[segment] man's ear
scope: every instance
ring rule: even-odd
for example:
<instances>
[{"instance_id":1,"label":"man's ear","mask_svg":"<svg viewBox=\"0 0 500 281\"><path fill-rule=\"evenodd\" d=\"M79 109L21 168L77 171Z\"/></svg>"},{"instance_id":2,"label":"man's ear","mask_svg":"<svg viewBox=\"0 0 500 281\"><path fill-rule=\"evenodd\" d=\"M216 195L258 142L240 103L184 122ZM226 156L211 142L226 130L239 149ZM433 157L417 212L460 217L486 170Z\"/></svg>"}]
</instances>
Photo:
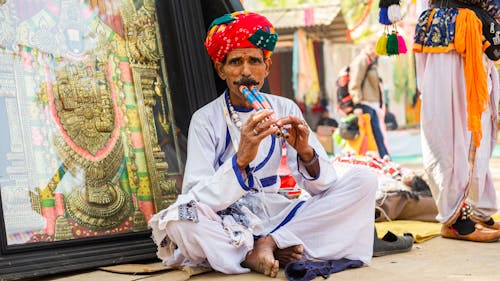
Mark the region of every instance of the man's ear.
<instances>
[{"instance_id":1,"label":"man's ear","mask_svg":"<svg viewBox=\"0 0 500 281\"><path fill-rule=\"evenodd\" d=\"M215 62L214 65L216 71L219 76L222 80L226 80L226 76L223 70L224 64L221 62Z\"/></svg>"},{"instance_id":2,"label":"man's ear","mask_svg":"<svg viewBox=\"0 0 500 281\"><path fill-rule=\"evenodd\" d=\"M271 58L267 58L266 60L265 58L266 70L266 77L270 74L271 66L272 66L272 62Z\"/></svg>"}]
</instances>

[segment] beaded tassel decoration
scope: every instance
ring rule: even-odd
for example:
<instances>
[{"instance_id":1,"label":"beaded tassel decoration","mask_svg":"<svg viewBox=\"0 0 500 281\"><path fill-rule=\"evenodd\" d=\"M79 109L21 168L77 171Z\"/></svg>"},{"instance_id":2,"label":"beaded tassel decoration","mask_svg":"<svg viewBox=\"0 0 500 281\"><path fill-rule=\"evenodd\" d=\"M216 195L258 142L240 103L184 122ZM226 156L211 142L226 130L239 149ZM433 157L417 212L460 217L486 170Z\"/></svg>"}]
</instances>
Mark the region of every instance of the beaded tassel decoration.
<instances>
[{"instance_id":1,"label":"beaded tassel decoration","mask_svg":"<svg viewBox=\"0 0 500 281\"><path fill-rule=\"evenodd\" d=\"M379 0L379 22L385 26L384 30L384 34L380 37L377 43L376 50L377 54L382 55L394 55L403 54L407 52L406 44L403 37L398 34L397 29L396 23L402 19L402 15L400 5L400 0ZM388 28L391 24L393 28L391 32L388 31Z\"/></svg>"},{"instance_id":2,"label":"beaded tassel decoration","mask_svg":"<svg viewBox=\"0 0 500 281\"><path fill-rule=\"evenodd\" d=\"M378 40L376 44L375 52L379 55L387 55L387 44L388 36L386 32L384 30L384 32L380 38Z\"/></svg>"},{"instance_id":3,"label":"beaded tassel decoration","mask_svg":"<svg viewBox=\"0 0 500 281\"><path fill-rule=\"evenodd\" d=\"M406 44L404 39L401 35L397 33L398 46L398 50L399 54L405 54L407 53L407 49Z\"/></svg>"},{"instance_id":4,"label":"beaded tassel decoration","mask_svg":"<svg viewBox=\"0 0 500 281\"><path fill-rule=\"evenodd\" d=\"M390 25L391 23L391 22L388 16L388 8L386 7L380 7L379 12L379 22L384 25Z\"/></svg>"},{"instance_id":5,"label":"beaded tassel decoration","mask_svg":"<svg viewBox=\"0 0 500 281\"><path fill-rule=\"evenodd\" d=\"M399 54L398 49L398 39L395 30L393 30L390 35L388 35L386 48L387 50L387 55L391 56L392 55L397 55Z\"/></svg>"},{"instance_id":6,"label":"beaded tassel decoration","mask_svg":"<svg viewBox=\"0 0 500 281\"><path fill-rule=\"evenodd\" d=\"M386 25L390 25L400 20L401 20L400 4L400 0L380 0L379 3L379 22L382 24Z\"/></svg>"},{"instance_id":7,"label":"beaded tassel decoration","mask_svg":"<svg viewBox=\"0 0 500 281\"><path fill-rule=\"evenodd\" d=\"M390 22L391 23L393 24L401 20L402 18L401 10L400 8L399 1L396 1L399 3L390 5L387 9L388 18Z\"/></svg>"}]
</instances>

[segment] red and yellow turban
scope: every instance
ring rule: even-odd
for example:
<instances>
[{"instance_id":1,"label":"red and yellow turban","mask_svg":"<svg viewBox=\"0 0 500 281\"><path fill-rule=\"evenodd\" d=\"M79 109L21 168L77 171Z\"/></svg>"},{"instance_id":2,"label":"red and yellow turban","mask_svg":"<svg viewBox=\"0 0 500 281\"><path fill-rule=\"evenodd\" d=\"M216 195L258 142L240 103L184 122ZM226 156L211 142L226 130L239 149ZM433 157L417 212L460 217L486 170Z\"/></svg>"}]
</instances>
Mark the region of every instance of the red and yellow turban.
<instances>
[{"instance_id":1,"label":"red and yellow turban","mask_svg":"<svg viewBox=\"0 0 500 281\"><path fill-rule=\"evenodd\" d=\"M215 62L219 62L223 61L228 53L234 49L241 48L259 48L263 49L266 58L270 57L278 39L278 36L274 29L273 25L263 16L249 11L239 11L230 14L226 14L214 20L209 28L205 42L205 46L210 57Z\"/></svg>"}]
</instances>

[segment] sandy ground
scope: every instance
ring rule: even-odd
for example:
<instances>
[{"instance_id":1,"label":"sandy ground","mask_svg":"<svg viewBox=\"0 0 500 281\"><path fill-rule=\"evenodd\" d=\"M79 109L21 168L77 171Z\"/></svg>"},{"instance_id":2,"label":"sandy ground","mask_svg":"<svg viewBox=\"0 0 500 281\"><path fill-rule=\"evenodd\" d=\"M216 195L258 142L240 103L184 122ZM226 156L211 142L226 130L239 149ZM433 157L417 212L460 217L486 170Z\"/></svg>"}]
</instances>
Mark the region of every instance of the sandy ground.
<instances>
[{"instance_id":1,"label":"sandy ground","mask_svg":"<svg viewBox=\"0 0 500 281\"><path fill-rule=\"evenodd\" d=\"M347 281L358 280L382 281L423 280L456 281L460 280L475 281L487 281L500 280L500 271L498 266L500 262L500 242L492 243L477 243L445 239L438 237L422 243L415 244L412 250L406 253L374 258L371 265L363 268L348 270L331 275L327 280ZM274 280L259 274L253 273L238 275L225 275L213 272L198 275L190 277L186 272L178 271L160 272L146 275L112 273L101 270L87 271L49 277L41 280L76 281L98 280L117 281L143 280L147 281L166 280L170 281L185 280L206 280L215 281L224 280L239 281ZM491 162L492 173L494 177L498 201L500 203L500 158L493 158ZM407 168L420 169L420 164L402 164ZM276 280L286 280L283 270L281 269ZM319 277L314 280L325 280Z\"/></svg>"}]
</instances>

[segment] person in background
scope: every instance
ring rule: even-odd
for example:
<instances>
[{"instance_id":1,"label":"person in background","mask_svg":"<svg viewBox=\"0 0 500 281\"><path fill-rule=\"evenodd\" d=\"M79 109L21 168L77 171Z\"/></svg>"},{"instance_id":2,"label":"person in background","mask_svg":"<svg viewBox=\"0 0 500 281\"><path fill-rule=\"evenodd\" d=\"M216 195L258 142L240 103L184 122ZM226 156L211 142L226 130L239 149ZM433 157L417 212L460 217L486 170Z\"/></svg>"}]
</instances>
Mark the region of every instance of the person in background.
<instances>
[{"instance_id":1,"label":"person in background","mask_svg":"<svg viewBox=\"0 0 500 281\"><path fill-rule=\"evenodd\" d=\"M279 96L260 93L271 109L254 108L239 90L241 86L261 88L271 69L271 55L277 40L272 24L262 15L246 11L238 11L215 19L209 29L205 43L209 55L220 78L226 81L227 88L220 96L194 113L189 127L187 157L182 192L175 203L155 215L149 222L158 251L158 256L168 265L179 264L204 265L227 274L245 273L253 270L275 278L279 268L293 261L317 259L331 261L342 260L340 267L358 266L370 263L373 252L375 193L377 186L376 176L365 167L352 168L342 177L338 177L325 151L306 123L298 106L292 100ZM290 199L278 193L280 186L277 170L282 162L282 146L286 146L286 161L298 185L312 195L308 200ZM274 134L285 129L287 137L279 138Z\"/></svg>"},{"instance_id":2,"label":"person in background","mask_svg":"<svg viewBox=\"0 0 500 281\"><path fill-rule=\"evenodd\" d=\"M487 12L500 21L498 1L454 1L431 1L431 7L420 15L416 28L414 49L418 82L418 87L422 95L421 122L421 137L424 168L429 178L429 183L438 208L437 220L442 223L441 237L480 242L492 242L500 239L500 223L493 220L492 216L498 209L496 193L489 165L489 161L495 144L497 132L496 128L498 96L500 90L498 73L493 62L483 53L481 23L474 11L469 8L457 8L457 4L478 4L488 8Z\"/></svg>"},{"instance_id":3,"label":"person in background","mask_svg":"<svg viewBox=\"0 0 500 281\"><path fill-rule=\"evenodd\" d=\"M389 157L389 153L384 140L384 136L380 126L379 113L383 102L379 75L378 76L377 63L378 56L375 50L376 41L370 41L353 60L350 64L350 80L348 86L351 97L354 104L354 113L358 116L367 112L370 116L370 122L373 134L380 157Z\"/></svg>"},{"instance_id":4,"label":"person in background","mask_svg":"<svg viewBox=\"0 0 500 281\"><path fill-rule=\"evenodd\" d=\"M385 110L384 122L387 130L397 130L398 126L397 120L395 116L389 109L389 105L390 104L386 103Z\"/></svg>"},{"instance_id":5,"label":"person in background","mask_svg":"<svg viewBox=\"0 0 500 281\"><path fill-rule=\"evenodd\" d=\"M316 125L316 130L318 126L329 126L335 128L339 127L338 126L338 121L333 118L331 118L329 112L327 108L323 109L321 113L321 117L318 121Z\"/></svg>"},{"instance_id":6,"label":"person in background","mask_svg":"<svg viewBox=\"0 0 500 281\"><path fill-rule=\"evenodd\" d=\"M330 117L328 109L324 108L321 113L321 117L317 122L315 130L318 138L321 143L329 155L334 155L334 145L333 134L338 126L338 122L334 119Z\"/></svg>"}]
</instances>

